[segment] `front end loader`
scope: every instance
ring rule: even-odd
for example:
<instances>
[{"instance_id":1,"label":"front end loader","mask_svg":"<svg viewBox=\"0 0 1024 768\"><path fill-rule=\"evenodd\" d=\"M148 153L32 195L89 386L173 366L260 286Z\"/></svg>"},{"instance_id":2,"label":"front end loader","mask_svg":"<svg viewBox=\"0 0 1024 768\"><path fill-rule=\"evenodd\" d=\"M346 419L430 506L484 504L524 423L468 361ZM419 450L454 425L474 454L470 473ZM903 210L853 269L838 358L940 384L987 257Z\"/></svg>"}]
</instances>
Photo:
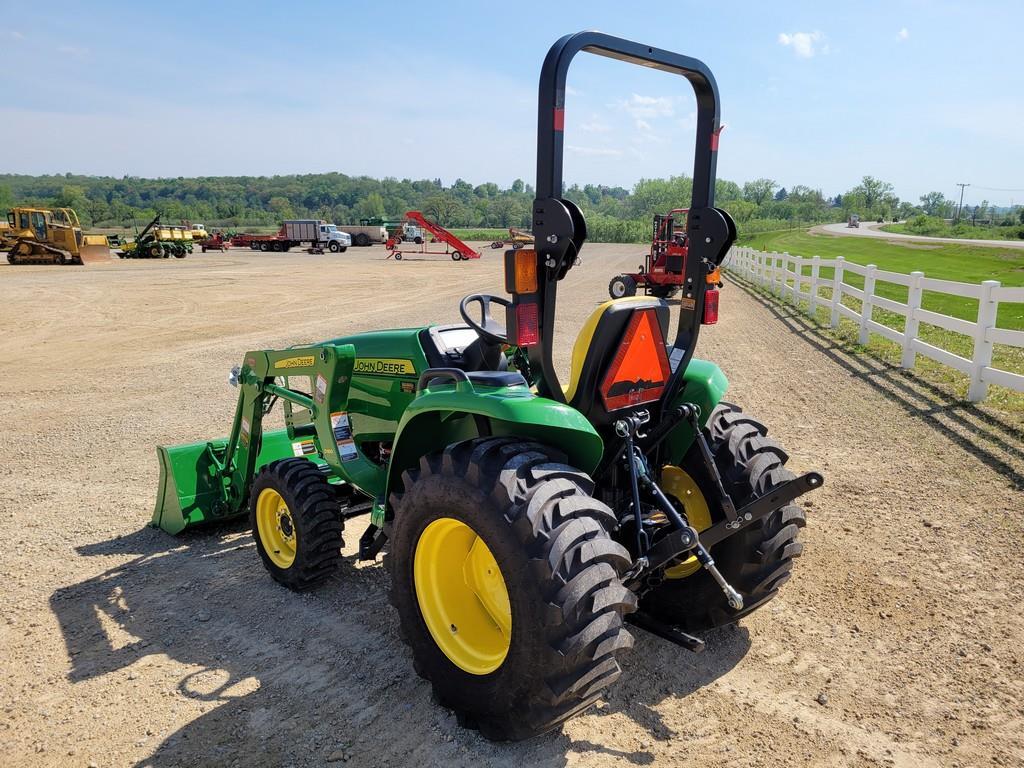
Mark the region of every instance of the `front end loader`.
<instances>
[{"instance_id":1,"label":"front end loader","mask_svg":"<svg viewBox=\"0 0 1024 768\"><path fill-rule=\"evenodd\" d=\"M708 67L694 59L592 31L559 39L546 57L540 77L537 185L532 217L535 246L505 253L505 296L474 294L461 300L461 323L360 333L302 347L247 352L229 378L239 389L237 410L227 438L158 449L161 482L152 523L170 533L247 515L258 555L274 580L296 591L320 586L339 567L345 522L370 513L359 541L358 558L370 561L383 552L395 607L418 673L431 682L437 700L490 739L521 739L548 731L595 702L621 674L620 659L634 643L630 628L645 630L692 652L703 651L702 631L739 620L772 599L790 576L806 517L795 499L824 482L817 472L796 476L785 468L787 455L761 423L722 399L728 383L718 366L693 356L717 270L737 235L729 214L713 205L720 115L717 87ZM674 334L666 301L656 296L613 299L598 306L579 332L564 385L552 363L557 287L570 270L580 267L587 226L578 207L561 196L565 82L571 60L582 50L686 78L697 95L697 141L687 228L689 248ZM277 404L283 408L284 429L265 430L264 419Z\"/></svg>"}]
</instances>

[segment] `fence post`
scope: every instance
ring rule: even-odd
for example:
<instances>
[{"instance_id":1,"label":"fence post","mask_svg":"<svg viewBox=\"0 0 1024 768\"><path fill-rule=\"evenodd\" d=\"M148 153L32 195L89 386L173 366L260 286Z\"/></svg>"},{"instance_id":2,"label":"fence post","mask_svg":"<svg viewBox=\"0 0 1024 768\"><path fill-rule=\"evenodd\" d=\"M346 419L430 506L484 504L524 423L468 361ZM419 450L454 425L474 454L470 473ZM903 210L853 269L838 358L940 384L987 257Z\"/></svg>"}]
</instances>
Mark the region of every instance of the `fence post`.
<instances>
[{"instance_id":1,"label":"fence post","mask_svg":"<svg viewBox=\"0 0 1024 768\"><path fill-rule=\"evenodd\" d=\"M911 344L918 335L919 321L916 313L921 306L923 292L922 288L923 272L915 271L910 274L911 282L908 292L907 313L904 332L901 363L901 367L905 369L912 369L916 361L916 353Z\"/></svg>"},{"instance_id":2,"label":"fence post","mask_svg":"<svg viewBox=\"0 0 1024 768\"><path fill-rule=\"evenodd\" d=\"M831 302L831 306L830 327L835 328L839 326L839 305L841 304L842 292L844 261L844 257L840 256L836 258L836 264L834 268L834 272Z\"/></svg>"},{"instance_id":3,"label":"fence post","mask_svg":"<svg viewBox=\"0 0 1024 768\"><path fill-rule=\"evenodd\" d=\"M770 291L775 294L778 275L777 262L777 252L773 251L771 254L771 276Z\"/></svg>"},{"instance_id":4,"label":"fence post","mask_svg":"<svg viewBox=\"0 0 1024 768\"><path fill-rule=\"evenodd\" d=\"M792 256L793 270L793 284L790 290L790 301L794 306L798 306L799 302L799 298L798 293L802 278L802 265L803 259L799 256Z\"/></svg>"},{"instance_id":5,"label":"fence post","mask_svg":"<svg viewBox=\"0 0 1024 768\"><path fill-rule=\"evenodd\" d=\"M816 312L818 301L818 289L820 269L820 256L816 255L812 257L810 284L810 293L808 313L812 318L816 316Z\"/></svg>"},{"instance_id":6,"label":"fence post","mask_svg":"<svg viewBox=\"0 0 1024 768\"><path fill-rule=\"evenodd\" d=\"M875 273L877 269L876 265L870 264L866 266L866 273L864 281L862 308L860 320L859 344L866 345L869 339L869 334L868 323L872 317L872 301L875 284Z\"/></svg>"},{"instance_id":7,"label":"fence post","mask_svg":"<svg viewBox=\"0 0 1024 768\"><path fill-rule=\"evenodd\" d=\"M789 270L789 264L792 258L789 253L784 251L782 255L782 265L780 298L785 300L787 291L789 290L788 278L787 273Z\"/></svg>"},{"instance_id":8,"label":"fence post","mask_svg":"<svg viewBox=\"0 0 1024 768\"><path fill-rule=\"evenodd\" d=\"M974 350L972 360L971 378L968 391L968 399L972 402L979 402L987 396L988 384L982 380L983 369L991 365L993 350L993 343L987 339L989 329L995 327L998 307L998 301L992 298L993 289L1000 287L1000 281L989 280L982 283L982 295L979 301L978 316L974 339Z\"/></svg>"}]
</instances>

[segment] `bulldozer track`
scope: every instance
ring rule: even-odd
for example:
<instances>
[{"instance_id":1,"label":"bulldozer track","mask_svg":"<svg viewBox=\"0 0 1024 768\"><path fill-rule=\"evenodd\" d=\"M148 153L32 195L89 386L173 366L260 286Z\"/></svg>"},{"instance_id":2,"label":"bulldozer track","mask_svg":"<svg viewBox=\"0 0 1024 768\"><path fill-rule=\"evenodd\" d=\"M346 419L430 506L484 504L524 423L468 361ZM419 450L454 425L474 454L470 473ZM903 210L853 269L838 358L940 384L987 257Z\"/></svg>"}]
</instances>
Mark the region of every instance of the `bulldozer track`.
<instances>
[{"instance_id":1,"label":"bulldozer track","mask_svg":"<svg viewBox=\"0 0 1024 768\"><path fill-rule=\"evenodd\" d=\"M387 600L388 581L380 563L355 563L358 536L347 536L343 564L324 586L296 600L264 574L247 530L219 528L174 540L147 527L157 475L152 446L226 434L237 395L223 380L245 351L329 338L364 329L457 321L457 299L474 291L502 293L502 260L488 249L480 261L392 264L373 246L337 257L277 254L118 263L101 270L9 269L0 281L0 381L7 383L0 407L6 438L0 445L0 535L7 607L2 630L7 663L0 687L10 728L0 733L0 762L6 765L96 764L165 766L189 764L317 765L349 755L346 765L610 766L623 764L972 766L1024 764L1024 690L1020 683L1024 566L1018 554L1024 535L1024 425L1019 414L970 404L821 334L800 315L729 282L722 291L720 323L704 329L696 355L716 361L731 381L727 398L764 422L789 453L792 471L822 470L829 482L807 504L803 552L781 597L737 627L711 631L704 654L695 657L642 632L622 662L622 675L597 707L546 738L497 746L458 726L416 677ZM608 277L635 265L637 247L589 244L561 286L554 360L566 370L577 328L606 295Z\"/></svg>"}]
</instances>

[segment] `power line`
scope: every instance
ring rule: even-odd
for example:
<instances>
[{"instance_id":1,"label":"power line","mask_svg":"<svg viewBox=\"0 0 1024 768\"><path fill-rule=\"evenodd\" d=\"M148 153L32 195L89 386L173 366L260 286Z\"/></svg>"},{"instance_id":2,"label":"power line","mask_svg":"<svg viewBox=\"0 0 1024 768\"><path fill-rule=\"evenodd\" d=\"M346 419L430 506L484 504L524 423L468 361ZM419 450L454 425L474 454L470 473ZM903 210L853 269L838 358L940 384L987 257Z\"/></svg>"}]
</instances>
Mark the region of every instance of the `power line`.
<instances>
[{"instance_id":1,"label":"power line","mask_svg":"<svg viewBox=\"0 0 1024 768\"><path fill-rule=\"evenodd\" d=\"M977 189L985 191L1010 192L1024 192L1024 188L996 188L973 185Z\"/></svg>"}]
</instances>

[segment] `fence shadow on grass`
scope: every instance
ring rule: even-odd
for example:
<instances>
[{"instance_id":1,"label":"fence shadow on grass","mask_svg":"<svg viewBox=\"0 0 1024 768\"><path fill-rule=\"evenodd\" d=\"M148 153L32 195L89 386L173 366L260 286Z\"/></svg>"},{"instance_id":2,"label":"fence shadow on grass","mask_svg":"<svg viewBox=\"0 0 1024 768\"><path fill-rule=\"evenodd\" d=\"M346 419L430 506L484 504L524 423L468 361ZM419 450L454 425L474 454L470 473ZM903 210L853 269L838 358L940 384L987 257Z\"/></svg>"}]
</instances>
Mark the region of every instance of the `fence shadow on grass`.
<instances>
[{"instance_id":1,"label":"fence shadow on grass","mask_svg":"<svg viewBox=\"0 0 1024 768\"><path fill-rule=\"evenodd\" d=\"M320 765L341 749L350 756L346 765L434 765L565 766L571 754L603 753L640 766L655 762L648 749L622 750L590 740L575 741L563 731L516 744L491 744L474 732L458 727L452 714L432 701L428 685L414 674L409 653L400 641L396 616L386 601L387 578L379 564L361 567L346 558L338 574L315 592L296 596L276 584L265 574L245 526L190 532L175 538L150 528L78 548L80 557L107 558L118 563L101 574L55 591L49 600L60 626L70 661L68 679L73 685L101 680L118 694L121 705L138 707L138 723L154 732L144 747L150 754L139 766ZM624 658L624 675L595 715L629 717L652 742L678 736L657 712L663 699L686 696L731 670L746 653L750 642L742 627L710 632L707 651L697 657L635 629L636 648ZM206 709L178 728L184 705L195 714L195 702Z\"/></svg>"},{"instance_id":2,"label":"fence shadow on grass","mask_svg":"<svg viewBox=\"0 0 1024 768\"><path fill-rule=\"evenodd\" d=\"M869 384L908 415L939 433L1002 475L1017 490L1024 490L1024 433L1019 426L965 400L960 399L942 388L894 364L887 362L855 345L839 340L830 329L815 322L798 307L781 302L765 294L743 279L730 274L730 281L767 309L795 335L824 354L855 377Z\"/></svg>"}]
</instances>

